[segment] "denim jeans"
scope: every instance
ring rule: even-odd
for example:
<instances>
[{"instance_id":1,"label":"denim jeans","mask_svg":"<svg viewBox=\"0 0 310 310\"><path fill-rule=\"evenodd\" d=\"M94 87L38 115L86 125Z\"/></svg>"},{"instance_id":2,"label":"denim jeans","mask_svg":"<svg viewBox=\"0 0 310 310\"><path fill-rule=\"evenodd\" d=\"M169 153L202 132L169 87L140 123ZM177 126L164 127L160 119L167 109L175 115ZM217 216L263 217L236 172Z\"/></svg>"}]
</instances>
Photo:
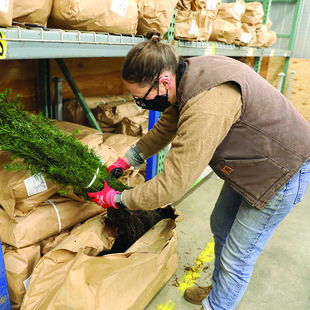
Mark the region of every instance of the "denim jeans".
<instances>
[{"instance_id":1,"label":"denim jeans","mask_svg":"<svg viewBox=\"0 0 310 310\"><path fill-rule=\"evenodd\" d=\"M249 283L253 268L259 255L262 251L277 227L293 208L296 204L302 200L306 192L310 179L310 161L309 159L299 172L284 186L279 190L268 204L261 210L249 205L242 196L235 191L225 182L211 216L211 229L215 239L215 265L212 280L212 289L208 297L202 301L204 309L209 310L230 310L235 308L241 299Z\"/></svg>"}]
</instances>

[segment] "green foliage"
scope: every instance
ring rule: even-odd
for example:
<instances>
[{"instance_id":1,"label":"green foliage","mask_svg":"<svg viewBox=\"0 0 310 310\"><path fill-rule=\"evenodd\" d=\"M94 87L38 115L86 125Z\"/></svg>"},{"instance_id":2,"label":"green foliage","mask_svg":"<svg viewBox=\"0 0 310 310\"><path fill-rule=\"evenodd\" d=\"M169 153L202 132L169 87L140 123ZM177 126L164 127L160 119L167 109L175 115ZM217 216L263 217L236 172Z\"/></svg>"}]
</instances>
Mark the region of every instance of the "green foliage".
<instances>
[{"instance_id":1,"label":"green foliage","mask_svg":"<svg viewBox=\"0 0 310 310\"><path fill-rule=\"evenodd\" d=\"M61 193L65 194L68 191L72 190L77 195L88 199L87 192L92 192L99 191L103 188L104 180L108 175L107 168L96 154L94 150L84 145L75 138L77 133L69 134L56 127L53 121L48 119L41 114L35 115L27 112L23 110L23 106L20 100L20 95L10 99L11 90L7 90L0 94L0 150L11 153L16 158L22 158L23 162L15 163L7 165L7 168L15 171L25 169L30 171L31 175L41 173L45 178L57 183L62 187ZM115 179L111 179L110 183L113 188L122 191L127 187ZM96 173L98 167L100 167L98 175L91 187L87 188Z\"/></svg>"}]
</instances>

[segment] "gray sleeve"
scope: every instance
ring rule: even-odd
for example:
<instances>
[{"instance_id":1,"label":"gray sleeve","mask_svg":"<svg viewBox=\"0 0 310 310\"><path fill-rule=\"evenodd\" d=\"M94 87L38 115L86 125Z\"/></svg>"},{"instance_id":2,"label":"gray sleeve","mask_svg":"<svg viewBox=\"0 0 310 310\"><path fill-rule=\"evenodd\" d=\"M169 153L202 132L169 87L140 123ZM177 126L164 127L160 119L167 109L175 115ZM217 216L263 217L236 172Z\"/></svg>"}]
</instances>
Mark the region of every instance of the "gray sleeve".
<instances>
[{"instance_id":1,"label":"gray sleeve","mask_svg":"<svg viewBox=\"0 0 310 310\"><path fill-rule=\"evenodd\" d=\"M132 166L136 169L139 169L141 165L145 162L145 158L143 154L140 150L136 144L135 144L126 152L126 156L131 166Z\"/></svg>"}]
</instances>

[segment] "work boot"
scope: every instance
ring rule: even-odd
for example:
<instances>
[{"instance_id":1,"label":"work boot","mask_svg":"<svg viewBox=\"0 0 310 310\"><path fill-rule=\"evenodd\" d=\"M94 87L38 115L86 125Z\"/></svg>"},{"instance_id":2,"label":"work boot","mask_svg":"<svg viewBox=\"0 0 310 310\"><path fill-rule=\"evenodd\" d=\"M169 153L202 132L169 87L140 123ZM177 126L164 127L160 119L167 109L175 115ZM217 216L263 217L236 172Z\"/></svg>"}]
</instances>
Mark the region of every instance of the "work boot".
<instances>
[{"instance_id":1,"label":"work boot","mask_svg":"<svg viewBox=\"0 0 310 310\"><path fill-rule=\"evenodd\" d=\"M206 298L212 289L212 285L206 287L196 286L187 288L184 293L184 299L189 302L195 304L202 304L202 300Z\"/></svg>"}]
</instances>

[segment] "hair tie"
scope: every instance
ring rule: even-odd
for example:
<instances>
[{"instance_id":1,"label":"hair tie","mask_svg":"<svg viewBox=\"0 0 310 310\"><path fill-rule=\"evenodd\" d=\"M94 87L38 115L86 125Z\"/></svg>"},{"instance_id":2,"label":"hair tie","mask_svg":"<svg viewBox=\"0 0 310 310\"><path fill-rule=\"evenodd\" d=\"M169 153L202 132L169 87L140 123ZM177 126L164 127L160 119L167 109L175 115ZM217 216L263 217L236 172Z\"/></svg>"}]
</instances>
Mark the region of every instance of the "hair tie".
<instances>
[{"instance_id":1,"label":"hair tie","mask_svg":"<svg viewBox=\"0 0 310 310\"><path fill-rule=\"evenodd\" d=\"M157 34L154 34L151 39L151 41L157 41L158 42L160 38Z\"/></svg>"}]
</instances>

